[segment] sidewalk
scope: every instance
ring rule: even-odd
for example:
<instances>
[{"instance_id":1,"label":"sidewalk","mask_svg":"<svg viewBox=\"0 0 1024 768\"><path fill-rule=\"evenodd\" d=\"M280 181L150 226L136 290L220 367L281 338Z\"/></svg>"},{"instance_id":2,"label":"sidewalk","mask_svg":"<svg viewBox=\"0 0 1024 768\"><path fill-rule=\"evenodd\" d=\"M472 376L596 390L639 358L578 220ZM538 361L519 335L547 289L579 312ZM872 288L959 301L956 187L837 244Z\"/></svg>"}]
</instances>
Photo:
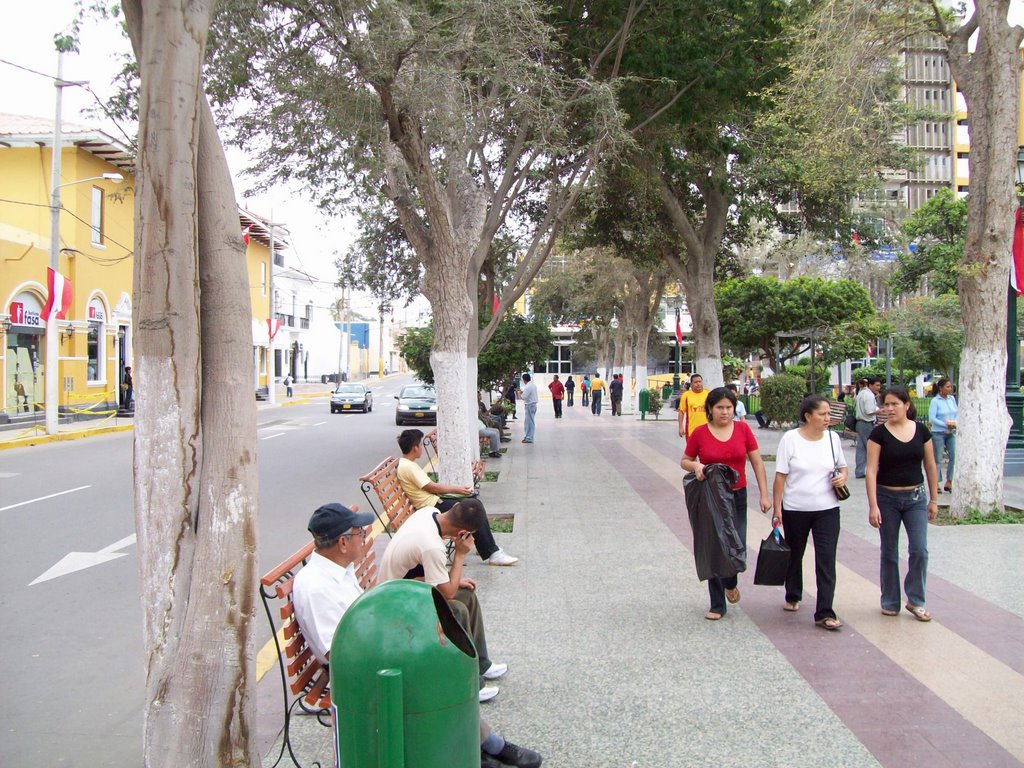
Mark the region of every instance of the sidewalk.
<instances>
[{"instance_id":1,"label":"sidewalk","mask_svg":"<svg viewBox=\"0 0 1024 768\"><path fill-rule=\"evenodd\" d=\"M521 445L522 420L511 422L515 439L503 459L488 461L488 469L501 472L496 483L483 485L481 497L492 514L516 513L513 533L496 535L504 548L522 559L514 568L486 567L471 553L467 575L478 580L492 658L510 663L498 699L482 706L483 715L500 733L545 755L545 765L569 768L674 768L678 766L887 766L1024 766L1024 575L1022 526L930 527L929 605L932 623L880 616L878 598L878 533L868 525L863 483L851 482L852 498L843 503L836 610L846 627L830 634L813 626L813 553L805 556L805 603L796 614L782 612L783 589L751 585L758 544L770 531L769 519L752 510L747 534L749 571L741 577L742 599L721 622L706 622L707 589L696 580L678 462L683 448L670 413L658 421L593 416L577 404L558 421L541 405L535 444ZM305 718L293 730L300 760L333 763L330 731ZM763 453L773 455L782 432L755 429ZM1024 481L1007 479L1007 503L1024 507Z\"/></svg>"}]
</instances>

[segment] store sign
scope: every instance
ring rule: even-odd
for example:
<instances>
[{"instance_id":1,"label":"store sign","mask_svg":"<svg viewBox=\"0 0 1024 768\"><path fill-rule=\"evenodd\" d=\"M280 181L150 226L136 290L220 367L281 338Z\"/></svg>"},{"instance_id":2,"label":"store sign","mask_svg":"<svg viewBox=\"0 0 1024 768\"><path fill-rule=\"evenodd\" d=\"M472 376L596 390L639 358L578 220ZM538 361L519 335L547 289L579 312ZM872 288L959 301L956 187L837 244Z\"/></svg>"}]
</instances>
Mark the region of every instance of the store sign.
<instances>
[{"instance_id":1,"label":"store sign","mask_svg":"<svg viewBox=\"0 0 1024 768\"><path fill-rule=\"evenodd\" d=\"M45 327L46 323L41 319L41 311L37 302L16 300L11 303L8 309L12 325L21 326L26 326L40 328Z\"/></svg>"},{"instance_id":2,"label":"store sign","mask_svg":"<svg viewBox=\"0 0 1024 768\"><path fill-rule=\"evenodd\" d=\"M106 319L105 312L102 302L98 299L93 299L88 306L88 318L90 321L105 322Z\"/></svg>"}]
</instances>

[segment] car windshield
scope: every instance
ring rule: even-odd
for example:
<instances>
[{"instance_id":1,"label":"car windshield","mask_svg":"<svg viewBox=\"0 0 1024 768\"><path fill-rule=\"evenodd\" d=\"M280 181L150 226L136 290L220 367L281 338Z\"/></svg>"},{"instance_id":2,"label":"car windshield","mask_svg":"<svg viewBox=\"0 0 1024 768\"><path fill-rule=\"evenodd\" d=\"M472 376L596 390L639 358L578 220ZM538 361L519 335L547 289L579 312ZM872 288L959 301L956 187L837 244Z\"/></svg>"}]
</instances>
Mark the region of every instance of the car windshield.
<instances>
[{"instance_id":1,"label":"car windshield","mask_svg":"<svg viewBox=\"0 0 1024 768\"><path fill-rule=\"evenodd\" d=\"M341 384L336 391L336 393L341 394L362 394L364 390L363 386L358 384Z\"/></svg>"},{"instance_id":2,"label":"car windshield","mask_svg":"<svg viewBox=\"0 0 1024 768\"><path fill-rule=\"evenodd\" d=\"M402 390L401 397L404 398L410 398L435 399L435 393L433 389L429 387L407 387Z\"/></svg>"}]
</instances>

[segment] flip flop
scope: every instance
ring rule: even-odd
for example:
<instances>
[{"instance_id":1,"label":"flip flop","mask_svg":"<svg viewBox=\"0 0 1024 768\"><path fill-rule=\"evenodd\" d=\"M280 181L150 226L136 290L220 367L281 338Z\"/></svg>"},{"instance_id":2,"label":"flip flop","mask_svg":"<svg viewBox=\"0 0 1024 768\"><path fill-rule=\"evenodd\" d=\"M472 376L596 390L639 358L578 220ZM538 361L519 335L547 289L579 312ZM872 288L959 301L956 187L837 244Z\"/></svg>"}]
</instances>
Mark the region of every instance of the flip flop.
<instances>
[{"instance_id":1,"label":"flip flop","mask_svg":"<svg viewBox=\"0 0 1024 768\"><path fill-rule=\"evenodd\" d=\"M815 622L815 625L829 631L835 631L841 628L843 625L841 621L835 618L829 617Z\"/></svg>"},{"instance_id":2,"label":"flip flop","mask_svg":"<svg viewBox=\"0 0 1024 768\"><path fill-rule=\"evenodd\" d=\"M731 589L725 589L725 595L727 600L731 603L735 603L739 602L741 596L738 587Z\"/></svg>"},{"instance_id":3,"label":"flip flop","mask_svg":"<svg viewBox=\"0 0 1024 768\"><path fill-rule=\"evenodd\" d=\"M708 611L710 612L706 613L704 618L710 621L717 621L721 619L723 615L718 613Z\"/></svg>"},{"instance_id":4,"label":"flip flop","mask_svg":"<svg viewBox=\"0 0 1024 768\"><path fill-rule=\"evenodd\" d=\"M899 616L899 611L897 610L881 609L882 615L887 616Z\"/></svg>"},{"instance_id":5,"label":"flip flop","mask_svg":"<svg viewBox=\"0 0 1024 768\"><path fill-rule=\"evenodd\" d=\"M800 606L800 601L790 602L785 603L783 610L789 612L794 612L798 611Z\"/></svg>"},{"instance_id":6,"label":"flip flop","mask_svg":"<svg viewBox=\"0 0 1024 768\"><path fill-rule=\"evenodd\" d=\"M915 606L908 603L905 605L905 609L913 615L918 621L925 622L931 621L931 614L922 606Z\"/></svg>"}]
</instances>

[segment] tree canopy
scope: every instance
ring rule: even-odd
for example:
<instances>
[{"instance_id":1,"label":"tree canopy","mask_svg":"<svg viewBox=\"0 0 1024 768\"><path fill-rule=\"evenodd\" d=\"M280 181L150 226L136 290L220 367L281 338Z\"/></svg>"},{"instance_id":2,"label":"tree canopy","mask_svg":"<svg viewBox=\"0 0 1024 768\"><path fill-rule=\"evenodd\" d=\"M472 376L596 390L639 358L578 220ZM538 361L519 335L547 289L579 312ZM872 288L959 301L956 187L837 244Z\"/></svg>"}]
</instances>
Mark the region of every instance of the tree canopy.
<instances>
[{"instance_id":1,"label":"tree canopy","mask_svg":"<svg viewBox=\"0 0 1024 768\"><path fill-rule=\"evenodd\" d=\"M912 293L922 288L922 281L926 281L928 292L938 295L958 292L958 283L966 233L968 203L966 198L956 199L952 190L941 190L903 222L902 230L911 243L912 250L901 252L898 265L889 283L896 293Z\"/></svg>"}]
</instances>

